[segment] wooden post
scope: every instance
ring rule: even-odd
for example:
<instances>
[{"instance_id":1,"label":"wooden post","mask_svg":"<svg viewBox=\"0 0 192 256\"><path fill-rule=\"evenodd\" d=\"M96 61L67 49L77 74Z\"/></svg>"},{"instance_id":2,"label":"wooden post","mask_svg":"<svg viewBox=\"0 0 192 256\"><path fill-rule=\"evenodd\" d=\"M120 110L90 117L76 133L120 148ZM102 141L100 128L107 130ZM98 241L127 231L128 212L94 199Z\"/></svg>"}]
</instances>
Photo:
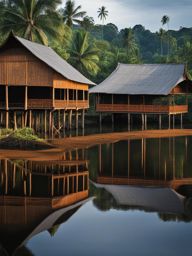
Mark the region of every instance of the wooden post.
<instances>
[{"instance_id":1,"label":"wooden post","mask_svg":"<svg viewBox=\"0 0 192 256\"><path fill-rule=\"evenodd\" d=\"M132 114L128 113L128 129L130 132L131 128L131 115Z\"/></svg>"},{"instance_id":2,"label":"wooden post","mask_svg":"<svg viewBox=\"0 0 192 256\"><path fill-rule=\"evenodd\" d=\"M8 85L6 85L5 88L5 92L6 96L5 94L6 100L6 129L10 128L9 127L9 104L8 89Z\"/></svg>"},{"instance_id":3,"label":"wooden post","mask_svg":"<svg viewBox=\"0 0 192 256\"><path fill-rule=\"evenodd\" d=\"M86 128L85 127L85 110L83 108L82 113L82 129Z\"/></svg>"},{"instance_id":4,"label":"wooden post","mask_svg":"<svg viewBox=\"0 0 192 256\"><path fill-rule=\"evenodd\" d=\"M44 113L44 131L46 135L47 132L47 110L45 110Z\"/></svg>"},{"instance_id":5,"label":"wooden post","mask_svg":"<svg viewBox=\"0 0 192 256\"><path fill-rule=\"evenodd\" d=\"M27 127L28 115L28 111L25 111L25 116L24 121L25 119L25 125L24 123L25 127Z\"/></svg>"},{"instance_id":6,"label":"wooden post","mask_svg":"<svg viewBox=\"0 0 192 256\"><path fill-rule=\"evenodd\" d=\"M183 114L181 112L181 129L183 129Z\"/></svg>"},{"instance_id":7,"label":"wooden post","mask_svg":"<svg viewBox=\"0 0 192 256\"><path fill-rule=\"evenodd\" d=\"M32 128L32 110L29 110L29 128Z\"/></svg>"},{"instance_id":8,"label":"wooden post","mask_svg":"<svg viewBox=\"0 0 192 256\"><path fill-rule=\"evenodd\" d=\"M175 115L173 115L173 129L175 129Z\"/></svg>"},{"instance_id":9,"label":"wooden post","mask_svg":"<svg viewBox=\"0 0 192 256\"><path fill-rule=\"evenodd\" d=\"M159 129L163 128L162 127L162 117L160 113L159 118Z\"/></svg>"},{"instance_id":10,"label":"wooden post","mask_svg":"<svg viewBox=\"0 0 192 256\"><path fill-rule=\"evenodd\" d=\"M69 113L69 129L72 129L72 110L70 110Z\"/></svg>"},{"instance_id":11,"label":"wooden post","mask_svg":"<svg viewBox=\"0 0 192 256\"><path fill-rule=\"evenodd\" d=\"M17 114L15 110L14 113L14 130L17 130Z\"/></svg>"},{"instance_id":12,"label":"wooden post","mask_svg":"<svg viewBox=\"0 0 192 256\"><path fill-rule=\"evenodd\" d=\"M147 114L145 114L145 129L147 129Z\"/></svg>"},{"instance_id":13,"label":"wooden post","mask_svg":"<svg viewBox=\"0 0 192 256\"><path fill-rule=\"evenodd\" d=\"M66 124L66 113L64 109L63 111L63 129L65 132Z\"/></svg>"},{"instance_id":14,"label":"wooden post","mask_svg":"<svg viewBox=\"0 0 192 256\"><path fill-rule=\"evenodd\" d=\"M168 115L169 121L169 130L171 127L171 118L170 114Z\"/></svg>"},{"instance_id":15,"label":"wooden post","mask_svg":"<svg viewBox=\"0 0 192 256\"><path fill-rule=\"evenodd\" d=\"M61 118L60 114L60 110L58 110L58 129L59 131L61 127L60 116Z\"/></svg>"},{"instance_id":16,"label":"wooden post","mask_svg":"<svg viewBox=\"0 0 192 256\"><path fill-rule=\"evenodd\" d=\"M142 130L144 130L145 124L145 120L143 112L141 115L142 115Z\"/></svg>"},{"instance_id":17,"label":"wooden post","mask_svg":"<svg viewBox=\"0 0 192 256\"><path fill-rule=\"evenodd\" d=\"M25 110L25 112L28 108L28 88L29 87L25 86L25 108L24 106Z\"/></svg>"},{"instance_id":18,"label":"wooden post","mask_svg":"<svg viewBox=\"0 0 192 256\"><path fill-rule=\"evenodd\" d=\"M102 113L99 113L99 118L100 130L102 129Z\"/></svg>"},{"instance_id":19,"label":"wooden post","mask_svg":"<svg viewBox=\"0 0 192 256\"><path fill-rule=\"evenodd\" d=\"M25 118L24 111L22 111L21 118L21 127L24 128L25 124L25 119L24 121Z\"/></svg>"},{"instance_id":20,"label":"wooden post","mask_svg":"<svg viewBox=\"0 0 192 256\"><path fill-rule=\"evenodd\" d=\"M78 129L78 116L79 118L78 114L78 110L76 110L76 129Z\"/></svg>"}]
</instances>

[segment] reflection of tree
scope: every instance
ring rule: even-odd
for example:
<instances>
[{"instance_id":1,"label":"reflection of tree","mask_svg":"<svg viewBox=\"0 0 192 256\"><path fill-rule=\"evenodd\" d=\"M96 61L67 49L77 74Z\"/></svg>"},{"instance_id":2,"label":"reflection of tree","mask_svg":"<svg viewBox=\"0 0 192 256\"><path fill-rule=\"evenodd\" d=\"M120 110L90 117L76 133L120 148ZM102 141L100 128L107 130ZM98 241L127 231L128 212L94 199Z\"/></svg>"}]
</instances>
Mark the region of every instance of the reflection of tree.
<instances>
[{"instance_id":1,"label":"reflection of tree","mask_svg":"<svg viewBox=\"0 0 192 256\"><path fill-rule=\"evenodd\" d=\"M61 225L56 225L52 227L48 230L48 232L51 236L51 237L55 236L55 235L57 232L60 226Z\"/></svg>"},{"instance_id":2,"label":"reflection of tree","mask_svg":"<svg viewBox=\"0 0 192 256\"><path fill-rule=\"evenodd\" d=\"M175 214L159 213L158 216L159 218L165 222L173 221L176 222L191 222L192 220L192 198L189 198L185 200L184 205L184 213L182 214Z\"/></svg>"},{"instance_id":3,"label":"reflection of tree","mask_svg":"<svg viewBox=\"0 0 192 256\"><path fill-rule=\"evenodd\" d=\"M34 256L34 254L27 248L23 246L24 247L19 248L14 254L14 256Z\"/></svg>"}]
</instances>

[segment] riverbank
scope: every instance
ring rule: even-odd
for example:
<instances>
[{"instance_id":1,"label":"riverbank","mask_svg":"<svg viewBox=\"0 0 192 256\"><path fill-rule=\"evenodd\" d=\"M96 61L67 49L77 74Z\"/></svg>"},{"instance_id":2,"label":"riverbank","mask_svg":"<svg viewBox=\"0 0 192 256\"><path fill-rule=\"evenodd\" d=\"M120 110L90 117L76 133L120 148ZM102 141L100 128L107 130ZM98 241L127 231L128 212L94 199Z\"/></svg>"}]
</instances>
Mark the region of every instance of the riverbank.
<instances>
[{"instance_id":1,"label":"riverbank","mask_svg":"<svg viewBox=\"0 0 192 256\"><path fill-rule=\"evenodd\" d=\"M65 152L71 151L77 149L84 149L89 148L96 145L108 143L112 143L117 142L121 140L132 140L145 139L160 138L179 137L188 136L192 136L192 129L177 129L173 130L154 130L122 132L111 133L101 134L97 134L85 136L71 137L49 140L47 145L51 146L50 148L34 150L3 150L0 148L0 158L21 159L36 160L40 159L46 161L52 160L57 161L62 159Z\"/></svg>"}]
</instances>

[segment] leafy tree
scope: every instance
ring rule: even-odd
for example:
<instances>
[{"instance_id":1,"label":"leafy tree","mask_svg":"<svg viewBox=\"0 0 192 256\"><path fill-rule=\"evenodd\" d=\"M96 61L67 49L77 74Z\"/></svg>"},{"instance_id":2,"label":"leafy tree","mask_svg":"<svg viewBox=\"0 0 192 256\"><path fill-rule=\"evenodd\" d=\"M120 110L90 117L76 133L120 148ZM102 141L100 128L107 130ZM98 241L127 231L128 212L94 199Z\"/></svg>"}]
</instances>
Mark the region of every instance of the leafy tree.
<instances>
[{"instance_id":1,"label":"leafy tree","mask_svg":"<svg viewBox=\"0 0 192 256\"><path fill-rule=\"evenodd\" d=\"M70 63L82 73L86 75L96 76L99 70L98 61L99 63L98 50L93 43L89 40L89 36L88 32L82 31L76 31L73 37L72 44L69 50L70 54L70 58L69 59Z\"/></svg>"},{"instance_id":2,"label":"leafy tree","mask_svg":"<svg viewBox=\"0 0 192 256\"><path fill-rule=\"evenodd\" d=\"M105 6L101 6L103 7L99 8L98 13L98 17L102 22L102 26L103 24L102 29L102 40L103 38L103 30L104 22L107 18L108 16L108 12Z\"/></svg>"},{"instance_id":3,"label":"leafy tree","mask_svg":"<svg viewBox=\"0 0 192 256\"><path fill-rule=\"evenodd\" d=\"M127 59L128 63L135 63L139 62L139 49L137 44L135 40L134 34L131 28L127 28L121 31L122 37L122 44L125 49L126 49L127 53Z\"/></svg>"},{"instance_id":4,"label":"leafy tree","mask_svg":"<svg viewBox=\"0 0 192 256\"><path fill-rule=\"evenodd\" d=\"M67 0L66 4L65 5L64 9L61 9L60 11L63 16L64 23L70 27L74 26L72 25L74 24L78 24L80 25L82 21L82 18L84 18L86 14L86 12L85 11L81 11L81 5L80 5L76 7L75 5L75 1L69 0Z\"/></svg>"},{"instance_id":5,"label":"leafy tree","mask_svg":"<svg viewBox=\"0 0 192 256\"><path fill-rule=\"evenodd\" d=\"M162 57L163 55L163 42L165 35L165 30L161 28L160 29L158 33L159 38L160 36L160 51Z\"/></svg>"},{"instance_id":6,"label":"leafy tree","mask_svg":"<svg viewBox=\"0 0 192 256\"><path fill-rule=\"evenodd\" d=\"M85 16L81 22L81 27L86 31L90 31L94 25L94 21L93 17Z\"/></svg>"},{"instance_id":7,"label":"leafy tree","mask_svg":"<svg viewBox=\"0 0 192 256\"><path fill-rule=\"evenodd\" d=\"M38 41L46 45L48 45L49 38L59 38L63 33L63 28L60 17L56 9L59 4L61 4L61 0L8 0L4 2L3 8L1 8L1 12L0 29L2 34L7 34L12 31L16 34L25 38L32 41Z\"/></svg>"}]
</instances>

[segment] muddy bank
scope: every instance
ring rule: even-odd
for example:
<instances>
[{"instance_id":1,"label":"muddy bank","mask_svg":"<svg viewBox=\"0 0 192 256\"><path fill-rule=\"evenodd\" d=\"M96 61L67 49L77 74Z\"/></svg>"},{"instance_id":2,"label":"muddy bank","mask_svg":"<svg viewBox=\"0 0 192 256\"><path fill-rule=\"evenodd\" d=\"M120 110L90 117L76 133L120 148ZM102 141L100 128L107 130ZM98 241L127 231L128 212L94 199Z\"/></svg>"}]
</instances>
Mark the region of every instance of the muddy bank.
<instances>
[{"instance_id":1,"label":"muddy bank","mask_svg":"<svg viewBox=\"0 0 192 256\"><path fill-rule=\"evenodd\" d=\"M72 137L61 139L59 139L51 140L50 143L55 146L61 148L65 151L67 151L80 148L88 148L92 146L100 144L111 143L122 140L132 140L136 139L153 138L160 138L175 137L188 136L192 136L192 129L173 129L171 130L152 130L140 131L120 132L112 133L100 134L90 135L86 136Z\"/></svg>"}]
</instances>

